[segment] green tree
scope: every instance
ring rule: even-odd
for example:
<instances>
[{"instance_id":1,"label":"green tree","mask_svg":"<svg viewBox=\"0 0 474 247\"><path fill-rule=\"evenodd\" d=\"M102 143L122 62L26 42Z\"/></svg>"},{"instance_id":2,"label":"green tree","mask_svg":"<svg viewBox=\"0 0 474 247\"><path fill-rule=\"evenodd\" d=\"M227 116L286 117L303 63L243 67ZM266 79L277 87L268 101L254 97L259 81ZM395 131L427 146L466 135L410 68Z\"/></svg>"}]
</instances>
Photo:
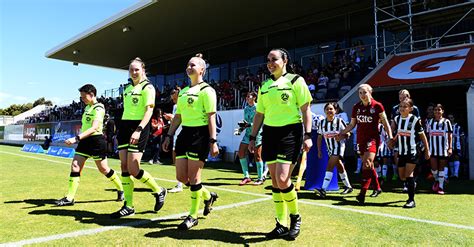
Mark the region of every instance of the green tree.
<instances>
[{"instance_id":1,"label":"green tree","mask_svg":"<svg viewBox=\"0 0 474 247\"><path fill-rule=\"evenodd\" d=\"M43 104L48 106L52 106L52 102L49 100L47 100L43 97L38 99L33 103L19 104L13 104L8 107L4 109L0 109L0 115L4 115L15 116L31 109L36 106L41 105Z\"/></svg>"}]
</instances>

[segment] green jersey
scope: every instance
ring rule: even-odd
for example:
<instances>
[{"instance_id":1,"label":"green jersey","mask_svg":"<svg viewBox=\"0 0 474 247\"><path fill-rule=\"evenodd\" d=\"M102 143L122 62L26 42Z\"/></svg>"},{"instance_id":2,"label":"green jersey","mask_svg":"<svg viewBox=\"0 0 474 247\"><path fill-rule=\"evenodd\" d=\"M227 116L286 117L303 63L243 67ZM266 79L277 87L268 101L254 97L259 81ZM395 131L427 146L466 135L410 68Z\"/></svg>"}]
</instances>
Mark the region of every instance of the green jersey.
<instances>
[{"instance_id":1,"label":"green jersey","mask_svg":"<svg viewBox=\"0 0 474 247\"><path fill-rule=\"evenodd\" d=\"M257 106L257 112L264 114L264 124L269 126L276 127L303 122L300 115L300 107L307 103L311 103L312 99L310 92L304 79L298 75L292 74L286 74L275 81L270 78L263 82L258 94L259 103Z\"/></svg>"},{"instance_id":2,"label":"green jersey","mask_svg":"<svg viewBox=\"0 0 474 247\"><path fill-rule=\"evenodd\" d=\"M145 80L136 85L130 84L125 88L123 95L124 109L122 120L142 120L144 116L148 106L154 107L155 101L155 90L152 84L147 80Z\"/></svg>"},{"instance_id":3,"label":"green jersey","mask_svg":"<svg viewBox=\"0 0 474 247\"><path fill-rule=\"evenodd\" d=\"M87 105L84 110L84 112L82 116L82 125L80 133L81 132L82 133L91 128L94 120L99 122L99 126L95 132L91 134L91 136L100 135L102 135L103 126L103 122L105 113L105 109L103 104L99 103L96 103L91 106L92 105Z\"/></svg>"},{"instance_id":4,"label":"green jersey","mask_svg":"<svg viewBox=\"0 0 474 247\"><path fill-rule=\"evenodd\" d=\"M256 102L253 106L247 105L244 109L244 120L252 126L245 129L246 133L246 135L250 135L251 133L254 117L256 113L257 104ZM258 137L261 133L262 129L261 127L257 135Z\"/></svg>"},{"instance_id":5,"label":"green jersey","mask_svg":"<svg viewBox=\"0 0 474 247\"><path fill-rule=\"evenodd\" d=\"M180 114L183 126L193 127L200 126L208 125L208 113L216 112L216 102L217 102L215 90L211 86L204 82L202 82L192 87L186 87L180 91L178 98L176 114Z\"/></svg>"}]
</instances>

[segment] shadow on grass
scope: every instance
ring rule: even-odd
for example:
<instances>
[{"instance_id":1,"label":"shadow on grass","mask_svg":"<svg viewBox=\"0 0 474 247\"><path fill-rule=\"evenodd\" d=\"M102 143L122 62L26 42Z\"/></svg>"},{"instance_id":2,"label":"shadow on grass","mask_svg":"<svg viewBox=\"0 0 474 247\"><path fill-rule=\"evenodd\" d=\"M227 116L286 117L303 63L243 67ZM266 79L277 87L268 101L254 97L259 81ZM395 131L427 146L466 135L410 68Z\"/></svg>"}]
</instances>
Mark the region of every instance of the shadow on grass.
<instances>
[{"instance_id":1,"label":"shadow on grass","mask_svg":"<svg viewBox=\"0 0 474 247\"><path fill-rule=\"evenodd\" d=\"M35 210L28 213L31 215L48 215L53 216L72 217L76 221L86 224L93 224L101 226L122 226L126 227L147 228L163 228L171 226L169 225L163 225L162 222L176 222L175 227L183 219L179 218L157 220L130 218L126 218L114 219L110 218L110 213L102 214L84 210L79 210L71 209L66 207L57 208L41 210ZM145 211L136 213L136 215L155 213L154 211Z\"/></svg>"},{"instance_id":2,"label":"shadow on grass","mask_svg":"<svg viewBox=\"0 0 474 247\"><path fill-rule=\"evenodd\" d=\"M24 199L26 200L10 201L6 201L3 203L8 204L17 204L21 203L30 204L34 206L26 207L22 208L25 209L40 207L48 205L55 205L55 201L58 199Z\"/></svg>"},{"instance_id":3,"label":"shadow on grass","mask_svg":"<svg viewBox=\"0 0 474 247\"><path fill-rule=\"evenodd\" d=\"M195 228L188 231L181 231L174 228L170 228L168 229L164 229L160 231L152 232L145 234L146 237L155 238L167 237L172 238L179 240L205 240L216 241L220 242L224 244L242 244L247 247L250 243L256 243L266 241L264 233L252 232L243 233L239 233L221 229L210 228L204 229L197 229ZM250 236L253 238L245 238L245 236Z\"/></svg>"}]
</instances>

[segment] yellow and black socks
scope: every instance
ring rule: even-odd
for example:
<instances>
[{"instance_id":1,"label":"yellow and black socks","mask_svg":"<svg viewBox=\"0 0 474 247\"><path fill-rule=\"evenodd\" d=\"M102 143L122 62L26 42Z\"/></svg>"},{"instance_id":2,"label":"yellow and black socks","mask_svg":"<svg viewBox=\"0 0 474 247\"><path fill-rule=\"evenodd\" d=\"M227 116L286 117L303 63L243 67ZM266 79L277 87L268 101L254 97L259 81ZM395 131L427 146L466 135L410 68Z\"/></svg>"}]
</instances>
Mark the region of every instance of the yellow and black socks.
<instances>
[{"instance_id":1,"label":"yellow and black socks","mask_svg":"<svg viewBox=\"0 0 474 247\"><path fill-rule=\"evenodd\" d=\"M288 206L289 213L292 215L299 215L298 202L297 192L296 191L293 184L292 183L289 187L283 190L281 190L281 194L283 199L286 203Z\"/></svg>"},{"instance_id":2,"label":"yellow and black socks","mask_svg":"<svg viewBox=\"0 0 474 247\"><path fill-rule=\"evenodd\" d=\"M161 192L161 187L158 186L158 185L152 176L147 172L141 169L135 178L139 180L141 182L145 184L150 188L151 188L153 192L157 193Z\"/></svg>"},{"instance_id":3,"label":"yellow and black socks","mask_svg":"<svg viewBox=\"0 0 474 247\"><path fill-rule=\"evenodd\" d=\"M133 196L134 186L134 182L129 173L128 172L124 172L123 174L122 172L122 179L121 179L123 187L125 202L125 206L132 208L133 208Z\"/></svg>"},{"instance_id":4,"label":"yellow and black socks","mask_svg":"<svg viewBox=\"0 0 474 247\"><path fill-rule=\"evenodd\" d=\"M287 217L288 219L287 210L287 205L285 201L283 199L282 194L279 188L272 188L272 196L275 207L276 217L279 223L284 226L287 226L288 222Z\"/></svg>"},{"instance_id":5,"label":"yellow and black socks","mask_svg":"<svg viewBox=\"0 0 474 247\"><path fill-rule=\"evenodd\" d=\"M123 188L122 183L119 177L116 172L112 169L110 169L109 173L105 176L113 183L117 190L118 191L123 191Z\"/></svg>"},{"instance_id":6,"label":"yellow and black socks","mask_svg":"<svg viewBox=\"0 0 474 247\"><path fill-rule=\"evenodd\" d=\"M68 186L68 191L66 195L66 198L70 201L72 201L74 198L76 193L79 186L80 180L80 172L71 172L70 175Z\"/></svg>"},{"instance_id":7,"label":"yellow and black socks","mask_svg":"<svg viewBox=\"0 0 474 247\"><path fill-rule=\"evenodd\" d=\"M197 219L198 215L199 207L203 193L203 189L202 184L198 184L196 185L192 185L190 186L191 196L191 206L190 210L189 215L195 219ZM210 191L205 190L208 192Z\"/></svg>"}]
</instances>

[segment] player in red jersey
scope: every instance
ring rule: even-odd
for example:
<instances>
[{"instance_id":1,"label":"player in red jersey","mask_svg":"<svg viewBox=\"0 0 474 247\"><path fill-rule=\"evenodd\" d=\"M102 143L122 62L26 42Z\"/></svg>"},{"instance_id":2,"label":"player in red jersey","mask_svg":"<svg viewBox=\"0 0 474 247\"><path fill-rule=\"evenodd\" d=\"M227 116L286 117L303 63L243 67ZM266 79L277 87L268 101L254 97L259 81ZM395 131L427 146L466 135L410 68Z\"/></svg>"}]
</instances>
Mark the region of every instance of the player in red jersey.
<instances>
[{"instance_id":1,"label":"player in red jersey","mask_svg":"<svg viewBox=\"0 0 474 247\"><path fill-rule=\"evenodd\" d=\"M372 87L367 84L361 84L358 89L359 97L361 101L355 104L352 111L351 123L339 134L338 139L340 140L344 138L345 134L349 132L357 125L357 144L362 157L363 168L362 175L361 189L360 193L356 198L362 206L365 202L365 195L373 179L376 187L376 193L373 197L381 193L380 184L378 183L377 174L374 168L374 160L380 141L378 130L379 119L384 127L389 139L393 138L390 126L382 104L372 98Z\"/></svg>"}]
</instances>

